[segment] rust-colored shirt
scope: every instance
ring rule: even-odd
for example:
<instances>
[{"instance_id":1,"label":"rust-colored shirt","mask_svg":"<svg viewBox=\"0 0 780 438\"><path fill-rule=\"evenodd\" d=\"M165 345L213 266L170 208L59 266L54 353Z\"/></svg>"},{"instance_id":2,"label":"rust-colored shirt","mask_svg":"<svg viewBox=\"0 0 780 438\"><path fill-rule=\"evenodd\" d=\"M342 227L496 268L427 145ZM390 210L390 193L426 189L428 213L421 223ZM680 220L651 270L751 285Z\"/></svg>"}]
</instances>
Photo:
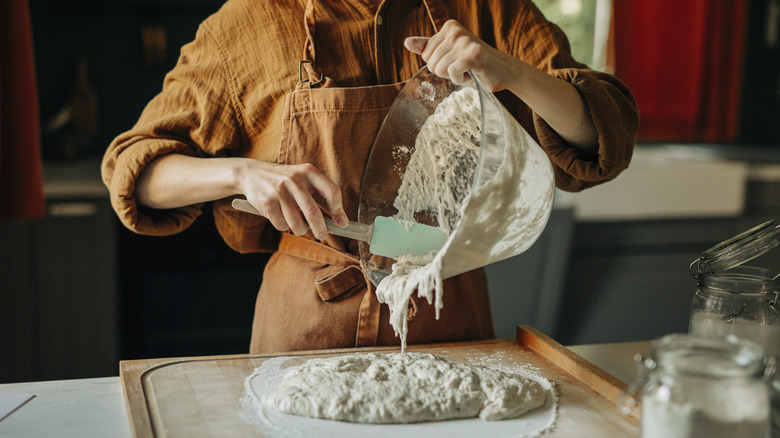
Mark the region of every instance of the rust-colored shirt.
<instances>
[{"instance_id":1,"label":"rust-colored shirt","mask_svg":"<svg viewBox=\"0 0 780 438\"><path fill-rule=\"evenodd\" d=\"M298 62L305 57L303 51L306 35L304 16L306 0L230 0L216 13L202 23L194 41L183 47L176 67L165 78L163 89L148 105L133 128L117 137L107 149L102 168L104 182L110 190L112 204L123 224L141 234L168 235L185 229L200 213L200 205L167 210L140 208L134 197L135 182L145 165L161 154L178 153L201 157L242 156L276 163L278 157L284 96L293 90L299 78ZM616 77L589 69L571 58L567 40L558 27L548 22L529 0L445 0L447 13L491 45L574 85L584 98L599 135L598 157L591 157L567 144L521 101L509 92L497 93L506 107L540 143L554 164L557 187L574 192L611 179L628 166L638 126L638 109L628 89ZM394 83L408 79L423 66L421 58L403 48L404 37L435 34L424 3L419 0L385 0L377 12L369 0L316 0L314 12L318 13L317 3L329 1L327 16L317 15L315 67L343 87ZM229 246L241 252L272 251L278 238L263 218L232 212L228 202L215 202L215 222ZM263 234L262 240L245 238Z\"/></svg>"}]
</instances>

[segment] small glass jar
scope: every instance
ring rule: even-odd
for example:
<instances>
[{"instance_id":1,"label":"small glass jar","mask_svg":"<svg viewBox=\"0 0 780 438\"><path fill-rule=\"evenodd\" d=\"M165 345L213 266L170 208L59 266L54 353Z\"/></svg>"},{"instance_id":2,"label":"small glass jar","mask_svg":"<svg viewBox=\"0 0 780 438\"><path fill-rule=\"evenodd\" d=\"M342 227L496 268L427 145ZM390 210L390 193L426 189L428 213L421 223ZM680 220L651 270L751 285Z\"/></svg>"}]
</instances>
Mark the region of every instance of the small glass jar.
<instances>
[{"instance_id":1,"label":"small glass jar","mask_svg":"<svg viewBox=\"0 0 780 438\"><path fill-rule=\"evenodd\" d=\"M691 276L698 281L698 288L691 305L689 324L689 334L710 337L721 337L731 334L756 342L764 348L770 357L780 354L780 312L777 307L780 288L775 275L766 269L741 265L780 245L780 228L772 220L742 233L703 252L701 256L690 265Z\"/></svg>"},{"instance_id":2,"label":"small glass jar","mask_svg":"<svg viewBox=\"0 0 780 438\"><path fill-rule=\"evenodd\" d=\"M758 267L740 266L724 272L699 275L699 287L692 301L690 315L689 334L707 337L724 337L730 334L756 342L764 348L769 356L780 355L780 312L777 307L778 287L770 270Z\"/></svg>"},{"instance_id":3,"label":"small glass jar","mask_svg":"<svg viewBox=\"0 0 780 438\"><path fill-rule=\"evenodd\" d=\"M668 335L653 342L651 358L640 358L645 371L638 381L643 383L640 393L641 409L641 438L724 438L729 437L752 438L764 438L768 436L770 412L769 386L765 377L767 368L764 350L757 344L731 336L726 338L704 338L678 334Z\"/></svg>"}]
</instances>

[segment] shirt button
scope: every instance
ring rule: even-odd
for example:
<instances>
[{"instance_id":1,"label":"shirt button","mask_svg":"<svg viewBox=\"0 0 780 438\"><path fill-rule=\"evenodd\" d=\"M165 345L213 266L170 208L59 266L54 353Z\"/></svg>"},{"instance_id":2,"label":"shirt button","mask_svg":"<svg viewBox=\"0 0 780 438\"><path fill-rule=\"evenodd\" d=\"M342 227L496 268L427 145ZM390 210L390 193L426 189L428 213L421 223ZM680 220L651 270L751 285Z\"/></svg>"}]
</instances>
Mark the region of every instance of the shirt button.
<instances>
[{"instance_id":1,"label":"shirt button","mask_svg":"<svg viewBox=\"0 0 780 438\"><path fill-rule=\"evenodd\" d=\"M377 15L376 20L376 24L380 26L383 24L383 19L381 15Z\"/></svg>"}]
</instances>

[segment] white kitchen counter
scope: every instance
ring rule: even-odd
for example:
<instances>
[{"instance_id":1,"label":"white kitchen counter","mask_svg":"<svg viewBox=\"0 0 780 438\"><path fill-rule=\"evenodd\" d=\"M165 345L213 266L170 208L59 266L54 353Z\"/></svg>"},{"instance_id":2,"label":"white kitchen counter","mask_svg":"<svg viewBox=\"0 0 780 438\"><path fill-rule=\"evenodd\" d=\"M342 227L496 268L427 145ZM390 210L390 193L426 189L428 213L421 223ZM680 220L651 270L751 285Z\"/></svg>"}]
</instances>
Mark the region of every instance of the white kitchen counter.
<instances>
[{"instance_id":1,"label":"white kitchen counter","mask_svg":"<svg viewBox=\"0 0 780 438\"><path fill-rule=\"evenodd\" d=\"M100 378L5 384L0 385L0 393L16 393L35 394L34 398L0 422L0 437L84 437L109 437L122 438L131 436L119 377Z\"/></svg>"},{"instance_id":2,"label":"white kitchen counter","mask_svg":"<svg viewBox=\"0 0 780 438\"><path fill-rule=\"evenodd\" d=\"M780 149L764 146L685 144L637 144L630 165L614 182L597 186L578 193L556 192L556 203L573 209L576 220L582 222L633 221L637 220L738 217L744 212L746 197L746 190L748 182L773 183L780 182Z\"/></svg>"},{"instance_id":3,"label":"white kitchen counter","mask_svg":"<svg viewBox=\"0 0 780 438\"><path fill-rule=\"evenodd\" d=\"M26 438L38 437L77 438L104 437L122 438L131 436L128 418L125 410L123 394L119 377L100 378L39 382L0 384L0 393L15 393L36 394L34 398L0 422L0 436ZM649 349L649 342L630 342L606 344L573 346L570 349L626 383L630 383L635 375L633 358L636 353L647 353Z\"/></svg>"}]
</instances>

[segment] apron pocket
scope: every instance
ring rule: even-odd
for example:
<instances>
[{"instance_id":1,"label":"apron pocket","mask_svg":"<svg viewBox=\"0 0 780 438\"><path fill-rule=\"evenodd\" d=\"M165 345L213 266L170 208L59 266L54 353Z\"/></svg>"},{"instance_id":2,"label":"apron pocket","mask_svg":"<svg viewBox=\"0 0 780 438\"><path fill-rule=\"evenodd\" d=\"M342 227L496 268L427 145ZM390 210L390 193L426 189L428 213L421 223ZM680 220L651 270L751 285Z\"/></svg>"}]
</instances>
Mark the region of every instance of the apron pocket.
<instances>
[{"instance_id":1,"label":"apron pocket","mask_svg":"<svg viewBox=\"0 0 780 438\"><path fill-rule=\"evenodd\" d=\"M323 301L330 301L344 294L357 288L362 288L366 286L365 278L361 269L357 266L347 266L334 274L316 281L315 286L318 294Z\"/></svg>"}]
</instances>

